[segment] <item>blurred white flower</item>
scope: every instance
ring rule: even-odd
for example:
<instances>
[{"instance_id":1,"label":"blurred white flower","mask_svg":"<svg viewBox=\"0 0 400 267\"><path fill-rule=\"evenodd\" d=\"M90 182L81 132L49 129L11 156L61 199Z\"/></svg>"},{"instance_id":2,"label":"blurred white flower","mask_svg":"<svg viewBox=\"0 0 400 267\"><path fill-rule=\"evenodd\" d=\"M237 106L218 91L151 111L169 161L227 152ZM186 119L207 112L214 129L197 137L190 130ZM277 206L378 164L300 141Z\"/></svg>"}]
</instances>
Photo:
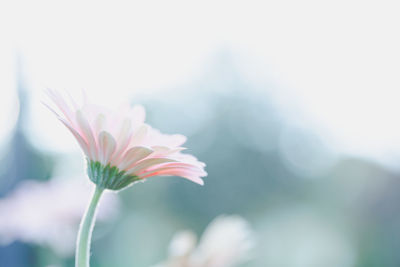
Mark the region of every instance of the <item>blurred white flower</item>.
<instances>
[{"instance_id":1,"label":"blurred white flower","mask_svg":"<svg viewBox=\"0 0 400 267\"><path fill-rule=\"evenodd\" d=\"M85 205L89 200L90 196L90 192L93 188L87 179L55 178L47 182L29 181L24 181L12 192L4 198L0 199L0 244L8 244L16 240L29 243L32 243L49 247L61 256L68 256L73 254L80 220L85 210ZM110 193L104 195L104 200L99 208L98 217L99 220L105 220L113 217L118 210L119 200L115 194Z\"/></svg>"},{"instance_id":2,"label":"blurred white flower","mask_svg":"<svg viewBox=\"0 0 400 267\"><path fill-rule=\"evenodd\" d=\"M249 259L250 252L254 245L254 235L246 220L235 214L230 216L220 216L210 223L197 245L197 239L195 234L191 231L183 231L176 233L170 244L169 253L169 258L164 262L155 267L233 267Z\"/></svg>"}]
</instances>

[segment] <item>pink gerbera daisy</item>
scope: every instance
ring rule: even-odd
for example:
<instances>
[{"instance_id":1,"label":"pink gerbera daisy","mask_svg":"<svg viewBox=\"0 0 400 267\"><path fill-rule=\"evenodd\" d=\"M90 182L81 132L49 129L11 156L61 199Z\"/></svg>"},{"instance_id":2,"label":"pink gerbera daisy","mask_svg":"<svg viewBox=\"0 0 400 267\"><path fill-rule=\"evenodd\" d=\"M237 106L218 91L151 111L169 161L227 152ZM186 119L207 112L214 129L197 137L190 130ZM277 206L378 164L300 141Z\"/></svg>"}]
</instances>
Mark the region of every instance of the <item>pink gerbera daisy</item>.
<instances>
[{"instance_id":1,"label":"pink gerbera daisy","mask_svg":"<svg viewBox=\"0 0 400 267\"><path fill-rule=\"evenodd\" d=\"M87 159L88 168L87 169L89 178L98 186L103 189L120 190L138 181L154 176L178 176L186 178L196 183L203 185L202 177L208 175L204 170L205 164L199 161L194 156L182 153L186 137L178 134L166 135L144 123L145 113L143 106L135 106L131 108L127 105L115 112L96 106L85 99L83 105L79 107L71 98L64 98L58 91L48 90L48 95L55 106L50 103L45 103L57 116L60 121L68 128L77 140Z\"/></svg>"}]
</instances>

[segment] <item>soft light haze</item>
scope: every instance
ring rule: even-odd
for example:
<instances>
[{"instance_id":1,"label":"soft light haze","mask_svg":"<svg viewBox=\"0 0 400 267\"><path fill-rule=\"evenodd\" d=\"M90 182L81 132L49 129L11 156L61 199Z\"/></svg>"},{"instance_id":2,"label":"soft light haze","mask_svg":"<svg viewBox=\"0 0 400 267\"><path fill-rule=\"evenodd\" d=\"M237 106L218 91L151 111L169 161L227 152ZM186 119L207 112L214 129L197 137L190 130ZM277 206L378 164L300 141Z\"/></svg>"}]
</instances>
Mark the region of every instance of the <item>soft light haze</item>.
<instances>
[{"instance_id":1,"label":"soft light haze","mask_svg":"<svg viewBox=\"0 0 400 267\"><path fill-rule=\"evenodd\" d=\"M105 101L118 90L120 98L172 88L198 76L207 68L212 57L222 49L230 50L238 65L251 83L273 82L279 85L279 91L264 89L290 113L293 120L308 121L325 133L331 132L331 140L340 147L339 151L373 158L392 165L399 157L400 129L396 122L396 115L400 110L397 104L400 66L400 37L395 33L400 22L398 14L400 7L397 1L245 1L204 1L200 2L184 1L115 1L111 7L104 2L84 1L72 1L61 3L50 1L5 1L6 8L2 8L2 19L6 25L10 25L5 32L7 42L0 46L1 52L9 51L8 43L17 45L19 53L23 55L29 71L29 78L37 95L45 87L78 91L83 88L96 94ZM34 107L32 118L44 118L43 112ZM2 88L12 88L10 82L2 78ZM9 89L2 93L9 97Z\"/></svg>"}]
</instances>

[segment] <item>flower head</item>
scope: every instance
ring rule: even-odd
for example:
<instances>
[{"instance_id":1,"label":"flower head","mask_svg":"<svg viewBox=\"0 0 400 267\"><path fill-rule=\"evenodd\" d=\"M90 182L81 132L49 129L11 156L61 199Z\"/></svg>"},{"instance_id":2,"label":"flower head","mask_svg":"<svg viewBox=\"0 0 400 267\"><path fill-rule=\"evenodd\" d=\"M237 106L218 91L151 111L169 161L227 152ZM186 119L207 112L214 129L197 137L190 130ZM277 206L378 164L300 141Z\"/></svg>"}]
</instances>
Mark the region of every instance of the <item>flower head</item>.
<instances>
[{"instance_id":1,"label":"flower head","mask_svg":"<svg viewBox=\"0 0 400 267\"><path fill-rule=\"evenodd\" d=\"M159 131L144 123L145 119L145 112L143 106L135 106L131 108L127 105L122 107L119 111L115 112L97 106L85 100L83 106L78 106L72 99L68 100L58 92L49 89L48 95L55 105L46 104L56 115L61 122L71 131L82 149L88 161L88 176L98 187L114 190L122 189L137 181L154 176L180 176L202 185L204 180L200 179L208 174L204 171L205 164L199 161L194 156L182 153L186 137L178 134L170 135L163 134Z\"/></svg>"}]
</instances>

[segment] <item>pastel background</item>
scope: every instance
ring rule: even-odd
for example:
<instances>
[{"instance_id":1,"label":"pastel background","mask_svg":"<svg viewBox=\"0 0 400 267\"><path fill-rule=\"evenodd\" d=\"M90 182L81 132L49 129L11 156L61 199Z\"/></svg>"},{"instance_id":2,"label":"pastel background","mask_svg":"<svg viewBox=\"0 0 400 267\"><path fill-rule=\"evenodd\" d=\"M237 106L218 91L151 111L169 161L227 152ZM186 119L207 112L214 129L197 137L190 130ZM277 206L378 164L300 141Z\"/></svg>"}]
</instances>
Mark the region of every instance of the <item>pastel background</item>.
<instances>
[{"instance_id":1,"label":"pastel background","mask_svg":"<svg viewBox=\"0 0 400 267\"><path fill-rule=\"evenodd\" d=\"M145 267L154 265L166 259L170 240L177 231L189 229L200 235L213 219L222 214L237 214L246 219L254 232L255 243L249 259L240 266L303 267L356 267L377 266L394 267L400 265L400 122L400 71L400 6L397 1L208 1L121 1L7 1L0 2L0 267L73 266L73 249L76 226L89 198L81 151L72 136L41 103L45 88L63 90L78 98L83 89L93 102L113 107L124 101L145 106L149 124L167 133L181 133L188 137L187 150L206 163L207 176L203 187L175 177L161 177L148 180L109 198L104 204L94 233L92 267Z\"/></svg>"}]
</instances>

